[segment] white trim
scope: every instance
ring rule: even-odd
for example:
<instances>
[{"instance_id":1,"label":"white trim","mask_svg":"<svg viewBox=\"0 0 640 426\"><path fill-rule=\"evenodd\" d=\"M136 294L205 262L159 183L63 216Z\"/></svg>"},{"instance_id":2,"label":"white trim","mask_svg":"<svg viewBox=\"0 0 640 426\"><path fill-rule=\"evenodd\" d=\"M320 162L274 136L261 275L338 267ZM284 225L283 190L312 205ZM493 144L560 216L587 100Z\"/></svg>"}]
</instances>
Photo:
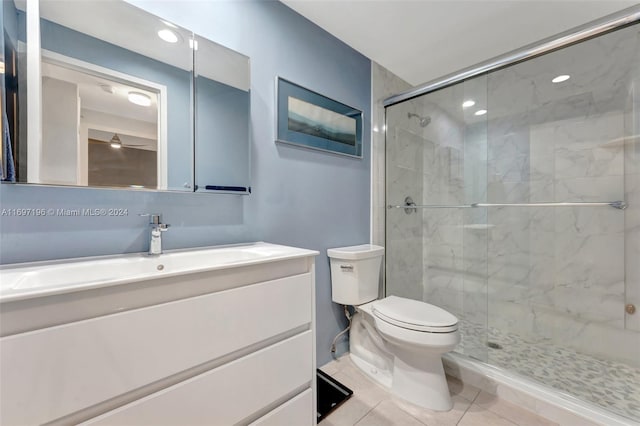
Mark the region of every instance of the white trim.
<instances>
[{"instance_id":1,"label":"white trim","mask_svg":"<svg viewBox=\"0 0 640 426\"><path fill-rule=\"evenodd\" d=\"M40 47L41 40L40 36L39 1L28 1L26 5L27 45L27 92L27 115L30 119L27 120L27 180L31 183L42 183L40 180L40 159L42 151L42 111Z\"/></svg>"},{"instance_id":2,"label":"white trim","mask_svg":"<svg viewBox=\"0 0 640 426\"><path fill-rule=\"evenodd\" d=\"M136 86L141 89L158 92L158 112L157 173L158 190L167 190L168 162L167 148L168 142L168 126L167 122L168 116L168 95L166 86L94 64L73 58L54 52L48 50L42 49L42 58L48 62L78 71L105 78L124 84ZM34 87L29 81L29 88ZM38 61L38 68L40 68L40 61ZM39 81L36 87L40 88ZM35 183L29 179L29 183ZM39 123L41 127L41 117Z\"/></svg>"},{"instance_id":3,"label":"white trim","mask_svg":"<svg viewBox=\"0 0 640 426\"><path fill-rule=\"evenodd\" d=\"M166 86L162 86L159 93L158 106L158 135L157 148L156 152L158 165L157 170L157 189L163 190L167 190L168 186L168 104L168 96Z\"/></svg>"},{"instance_id":4,"label":"white trim","mask_svg":"<svg viewBox=\"0 0 640 426\"><path fill-rule=\"evenodd\" d=\"M374 173L374 167L377 161L377 157L374 145L374 133L373 129L377 121L376 106L374 98L374 83L373 63L370 61L370 108L371 114L370 127L370 172L369 176L370 182L370 206L369 217L370 221L369 236L369 240L370 244L374 244L374 229L375 225L374 220L374 210L376 207L374 204L375 199L374 192L378 190L375 183L377 177Z\"/></svg>"},{"instance_id":5,"label":"white trim","mask_svg":"<svg viewBox=\"0 0 640 426\"><path fill-rule=\"evenodd\" d=\"M311 387L313 394L312 413L310 413L312 417L312 425L317 425L317 371L316 373L317 365L317 334L316 329L317 329L316 306L316 284L315 256L309 256L307 259L311 281L311 321L312 343L312 378Z\"/></svg>"},{"instance_id":6,"label":"white trim","mask_svg":"<svg viewBox=\"0 0 640 426\"><path fill-rule=\"evenodd\" d=\"M85 166L83 153L88 149L88 141L84 141L80 134L83 130L81 124L80 126L81 120L82 100L79 95L79 90L76 85L77 93L77 116L76 120L77 128L76 157L76 183L81 186L87 186L88 168L88 164Z\"/></svg>"}]
</instances>

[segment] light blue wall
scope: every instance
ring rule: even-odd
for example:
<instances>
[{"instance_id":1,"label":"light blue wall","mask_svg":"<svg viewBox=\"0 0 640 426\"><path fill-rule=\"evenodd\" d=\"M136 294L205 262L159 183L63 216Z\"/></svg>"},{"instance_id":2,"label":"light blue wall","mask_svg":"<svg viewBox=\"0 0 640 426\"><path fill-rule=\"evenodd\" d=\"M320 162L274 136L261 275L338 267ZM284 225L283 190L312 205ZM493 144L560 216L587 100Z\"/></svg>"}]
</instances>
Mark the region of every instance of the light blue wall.
<instances>
[{"instance_id":1,"label":"light blue wall","mask_svg":"<svg viewBox=\"0 0 640 426\"><path fill-rule=\"evenodd\" d=\"M0 22L2 22L4 29L3 34L5 30L15 46L15 43L18 38L18 12L15 7L14 2L10 1L3 1L2 7L0 9ZM3 40L4 34L0 36Z\"/></svg>"},{"instance_id":2,"label":"light blue wall","mask_svg":"<svg viewBox=\"0 0 640 426\"><path fill-rule=\"evenodd\" d=\"M340 307L331 302L329 264L326 255L326 248L369 242L370 164L370 61L280 3L273 1L207 2L166 1L134 1L149 11L251 57L252 196L193 194L143 193L106 190L25 187L3 185L0 191L3 207L129 207L130 215L124 218L1 218L2 239L0 251L3 263L76 256L141 251L146 248L144 219L131 215L140 211L163 212L165 221L174 225L165 235L167 248L198 246L256 240L260 240L319 250L316 278L318 365L330 360L329 347L334 336L345 324ZM360 160L282 145L274 144L274 113L275 79L278 75L363 111L364 115L364 158Z\"/></svg>"}]
</instances>

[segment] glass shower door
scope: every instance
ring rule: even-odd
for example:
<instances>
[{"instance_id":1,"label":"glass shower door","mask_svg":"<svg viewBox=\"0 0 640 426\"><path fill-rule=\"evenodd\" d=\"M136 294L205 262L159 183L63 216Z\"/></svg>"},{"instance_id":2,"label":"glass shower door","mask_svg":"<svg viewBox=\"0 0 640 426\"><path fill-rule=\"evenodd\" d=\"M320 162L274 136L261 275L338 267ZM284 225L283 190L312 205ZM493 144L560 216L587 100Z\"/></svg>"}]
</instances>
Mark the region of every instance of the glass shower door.
<instances>
[{"instance_id":1,"label":"glass shower door","mask_svg":"<svg viewBox=\"0 0 640 426\"><path fill-rule=\"evenodd\" d=\"M387 108L386 175L387 212L386 217L386 294L424 301L447 310L459 318L462 341L457 351L486 361L487 312L486 277L487 261L486 257L487 229L485 209L469 208L470 204L484 201L486 196L486 117L481 112L486 104L486 79L478 78ZM401 207L412 203L419 207L407 209Z\"/></svg>"},{"instance_id":2,"label":"glass shower door","mask_svg":"<svg viewBox=\"0 0 640 426\"><path fill-rule=\"evenodd\" d=\"M634 26L614 32L490 73L488 79L488 203L508 206L490 208L488 219L493 225L488 243L489 342L496 345L489 352L489 363L523 375L626 416L640 418L640 361L637 316L625 313L625 295L638 288L638 209L636 200L638 195L637 84L639 47L638 28ZM625 200L631 206L625 210L608 207L606 203ZM536 206L537 203L564 203L577 203L571 206ZM604 203L597 206L578 204L584 202ZM526 208L516 204L534 204Z\"/></svg>"},{"instance_id":3,"label":"glass shower door","mask_svg":"<svg viewBox=\"0 0 640 426\"><path fill-rule=\"evenodd\" d=\"M462 340L456 351L488 363L522 380L530 379L625 417L640 421L640 192L640 25L635 24L387 107L386 179L386 238L387 258L386 293L429 302L458 316ZM402 209L407 202L416 204L415 208Z\"/></svg>"}]
</instances>

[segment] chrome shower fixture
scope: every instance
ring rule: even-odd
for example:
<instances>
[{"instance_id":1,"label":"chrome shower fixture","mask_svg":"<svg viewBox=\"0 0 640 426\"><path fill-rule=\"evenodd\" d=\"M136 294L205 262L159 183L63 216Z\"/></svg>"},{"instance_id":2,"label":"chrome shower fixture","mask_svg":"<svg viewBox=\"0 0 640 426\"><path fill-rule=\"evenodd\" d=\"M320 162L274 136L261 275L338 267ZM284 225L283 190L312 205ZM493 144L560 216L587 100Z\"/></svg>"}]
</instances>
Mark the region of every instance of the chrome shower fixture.
<instances>
[{"instance_id":1,"label":"chrome shower fixture","mask_svg":"<svg viewBox=\"0 0 640 426\"><path fill-rule=\"evenodd\" d=\"M419 119L420 126L422 127L426 127L431 121L431 117L429 116L422 117L417 114L413 113L408 113L408 118L410 119L414 117Z\"/></svg>"}]
</instances>

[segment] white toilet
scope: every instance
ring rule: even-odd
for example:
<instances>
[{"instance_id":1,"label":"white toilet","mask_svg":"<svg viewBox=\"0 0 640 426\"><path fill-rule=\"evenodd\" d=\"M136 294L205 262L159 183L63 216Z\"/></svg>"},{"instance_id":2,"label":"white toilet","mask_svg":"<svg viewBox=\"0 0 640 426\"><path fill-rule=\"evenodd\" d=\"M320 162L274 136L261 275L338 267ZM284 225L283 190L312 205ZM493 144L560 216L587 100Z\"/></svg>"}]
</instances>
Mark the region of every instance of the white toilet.
<instances>
[{"instance_id":1,"label":"white toilet","mask_svg":"<svg viewBox=\"0 0 640 426\"><path fill-rule=\"evenodd\" d=\"M355 364L366 374L390 390L395 395L419 406L440 411L448 411L453 407L441 359L442 354L453 350L460 340L457 318L446 310L423 302L392 296L378 300L378 286L381 263L385 248L369 244L356 246L330 249L326 250L331 262L332 298L335 303L355 306L357 313L353 316L350 332L350 355Z\"/></svg>"}]
</instances>

